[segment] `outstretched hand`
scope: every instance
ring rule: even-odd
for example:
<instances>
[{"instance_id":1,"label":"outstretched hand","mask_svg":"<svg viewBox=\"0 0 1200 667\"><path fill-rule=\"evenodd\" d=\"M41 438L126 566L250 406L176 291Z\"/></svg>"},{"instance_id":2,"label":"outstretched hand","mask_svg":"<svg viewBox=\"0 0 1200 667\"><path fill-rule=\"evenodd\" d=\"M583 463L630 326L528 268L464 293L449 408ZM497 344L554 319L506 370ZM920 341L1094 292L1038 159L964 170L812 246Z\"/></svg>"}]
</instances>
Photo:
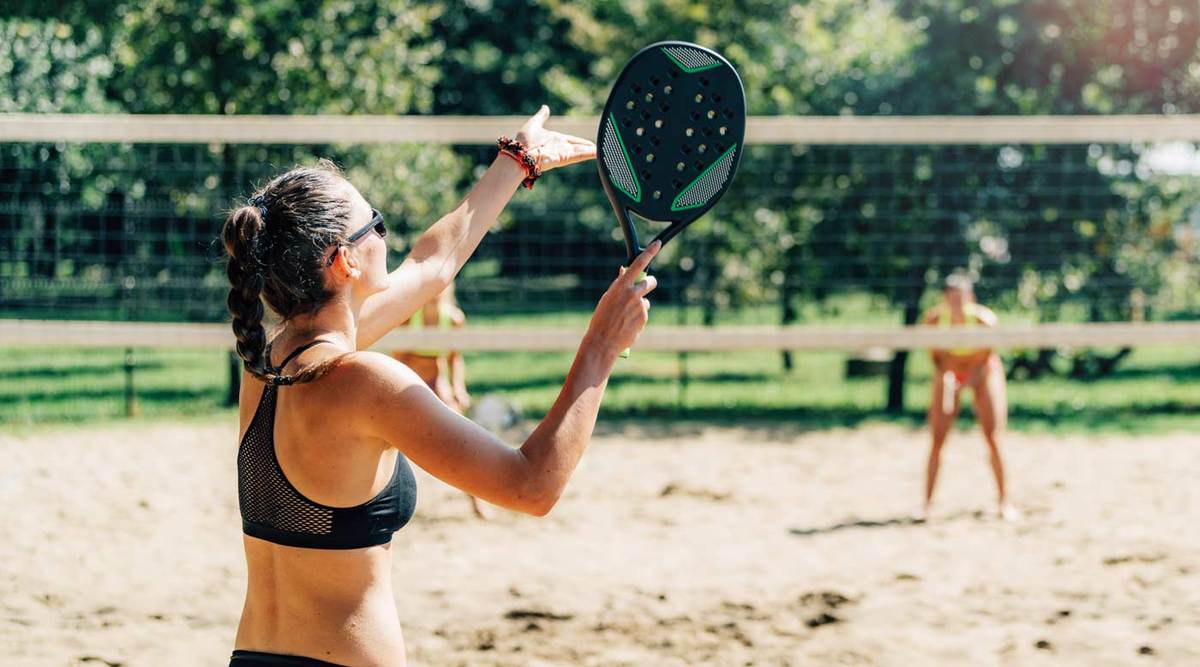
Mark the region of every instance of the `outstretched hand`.
<instances>
[{"instance_id":1,"label":"outstretched hand","mask_svg":"<svg viewBox=\"0 0 1200 667\"><path fill-rule=\"evenodd\" d=\"M533 157L543 172L560 167L590 160L596 158L596 145L590 140L546 129L543 127L550 114L549 106L543 105L536 114L526 121L514 138L524 145L529 155Z\"/></svg>"},{"instance_id":2,"label":"outstretched hand","mask_svg":"<svg viewBox=\"0 0 1200 667\"><path fill-rule=\"evenodd\" d=\"M601 298L589 325L589 333L594 340L610 346L613 351L619 351L630 347L647 323L650 302L647 296L657 285L656 277L644 274L651 261L662 247L662 243L656 240L631 262L630 266L619 269L619 274Z\"/></svg>"}]
</instances>

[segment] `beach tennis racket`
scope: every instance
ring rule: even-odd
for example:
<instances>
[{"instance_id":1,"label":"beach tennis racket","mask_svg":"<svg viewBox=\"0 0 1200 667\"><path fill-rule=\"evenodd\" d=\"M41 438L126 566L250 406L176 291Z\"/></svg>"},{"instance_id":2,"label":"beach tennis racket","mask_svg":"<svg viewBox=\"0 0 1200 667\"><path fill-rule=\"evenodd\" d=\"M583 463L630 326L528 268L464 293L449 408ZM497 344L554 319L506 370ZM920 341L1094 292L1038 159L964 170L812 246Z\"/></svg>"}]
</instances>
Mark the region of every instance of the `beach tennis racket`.
<instances>
[{"instance_id":1,"label":"beach tennis racket","mask_svg":"<svg viewBox=\"0 0 1200 667\"><path fill-rule=\"evenodd\" d=\"M731 185L744 149L746 114L744 90L736 70L725 58L709 49L688 42L670 41L648 45L632 57L616 79L601 116L597 142L597 160L600 179L624 235L628 264L645 248L640 239L650 237L664 244L713 207ZM635 215L644 231L639 236Z\"/></svg>"}]
</instances>

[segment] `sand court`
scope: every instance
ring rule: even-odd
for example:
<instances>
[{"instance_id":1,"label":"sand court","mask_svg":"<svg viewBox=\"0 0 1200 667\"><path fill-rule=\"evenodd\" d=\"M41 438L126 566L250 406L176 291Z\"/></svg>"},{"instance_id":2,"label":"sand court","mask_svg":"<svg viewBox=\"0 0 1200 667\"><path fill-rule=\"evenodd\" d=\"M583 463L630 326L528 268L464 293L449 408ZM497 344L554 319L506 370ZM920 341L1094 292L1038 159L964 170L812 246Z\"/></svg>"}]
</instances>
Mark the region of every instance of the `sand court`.
<instances>
[{"instance_id":1,"label":"sand court","mask_svg":"<svg viewBox=\"0 0 1200 667\"><path fill-rule=\"evenodd\" d=\"M983 443L976 431L955 431L947 447L934 518L922 526L911 519L920 499L926 432L882 425L849 430L804 432L776 424L729 429L700 424L602 424L582 467L551 515L541 520L494 509L491 522L477 522L459 493L420 472L417 516L393 541L397 601L412 665L441 665L1188 664L1200 663L1200 489L1200 437L1008 435L1005 455L1014 481L1010 494L1026 516L1018 523L997 521ZM0 437L0 497L7 509L0 551L0 644L13 665L210 665L227 660L244 593L245 573L236 500L235 425L196 423L58 429Z\"/></svg>"}]
</instances>

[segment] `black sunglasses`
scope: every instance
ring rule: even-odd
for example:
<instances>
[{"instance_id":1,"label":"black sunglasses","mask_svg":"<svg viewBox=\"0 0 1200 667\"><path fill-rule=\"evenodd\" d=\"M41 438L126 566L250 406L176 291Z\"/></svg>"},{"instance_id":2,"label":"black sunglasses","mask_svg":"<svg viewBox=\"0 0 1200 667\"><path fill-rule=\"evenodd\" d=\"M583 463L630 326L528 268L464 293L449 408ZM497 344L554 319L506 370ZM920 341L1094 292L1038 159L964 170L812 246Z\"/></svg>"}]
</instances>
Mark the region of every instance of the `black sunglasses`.
<instances>
[{"instance_id":1,"label":"black sunglasses","mask_svg":"<svg viewBox=\"0 0 1200 667\"><path fill-rule=\"evenodd\" d=\"M347 238L347 244L353 244L373 229L381 238L386 237L387 231L382 214L376 209L372 208L372 217L369 223L351 234ZM330 255L327 265L332 265L337 253L335 248L334 253Z\"/></svg>"}]
</instances>

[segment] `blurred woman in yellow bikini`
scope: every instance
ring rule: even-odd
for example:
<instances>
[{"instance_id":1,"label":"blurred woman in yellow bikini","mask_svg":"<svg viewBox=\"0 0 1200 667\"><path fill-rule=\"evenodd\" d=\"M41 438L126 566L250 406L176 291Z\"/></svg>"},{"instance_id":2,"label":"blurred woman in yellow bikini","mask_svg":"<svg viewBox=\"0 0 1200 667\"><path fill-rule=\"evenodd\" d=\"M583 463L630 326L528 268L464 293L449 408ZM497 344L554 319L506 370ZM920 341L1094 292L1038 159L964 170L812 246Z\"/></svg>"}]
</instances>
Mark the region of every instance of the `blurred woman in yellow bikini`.
<instances>
[{"instance_id":1,"label":"blurred woman in yellow bikini","mask_svg":"<svg viewBox=\"0 0 1200 667\"><path fill-rule=\"evenodd\" d=\"M421 349L408 351L393 351L392 356L413 370L426 384L442 402L460 414L465 414L470 409L471 401L466 384L465 360L459 350ZM414 331L429 327L444 331L465 326L466 318L456 300L454 283L453 282L435 298L428 302L403 325ZM481 502L469 494L473 513L479 518L487 517Z\"/></svg>"},{"instance_id":2,"label":"blurred woman in yellow bikini","mask_svg":"<svg viewBox=\"0 0 1200 667\"><path fill-rule=\"evenodd\" d=\"M998 491L998 513L1003 519L1011 520L1019 517L1017 510L1008 502L1004 469L997 436L1004 430L1007 417L1006 383L1004 369L997 354L992 349L931 349L932 362L934 366L932 396L928 417L932 441L928 460L923 511L928 517L938 474L942 448L959 411L962 390L969 388L973 390L975 412L989 450L989 460ZM946 279L942 302L927 312L922 321L925 325L943 327L994 327L998 319L991 310L975 302L972 282L966 275L955 273Z\"/></svg>"}]
</instances>

